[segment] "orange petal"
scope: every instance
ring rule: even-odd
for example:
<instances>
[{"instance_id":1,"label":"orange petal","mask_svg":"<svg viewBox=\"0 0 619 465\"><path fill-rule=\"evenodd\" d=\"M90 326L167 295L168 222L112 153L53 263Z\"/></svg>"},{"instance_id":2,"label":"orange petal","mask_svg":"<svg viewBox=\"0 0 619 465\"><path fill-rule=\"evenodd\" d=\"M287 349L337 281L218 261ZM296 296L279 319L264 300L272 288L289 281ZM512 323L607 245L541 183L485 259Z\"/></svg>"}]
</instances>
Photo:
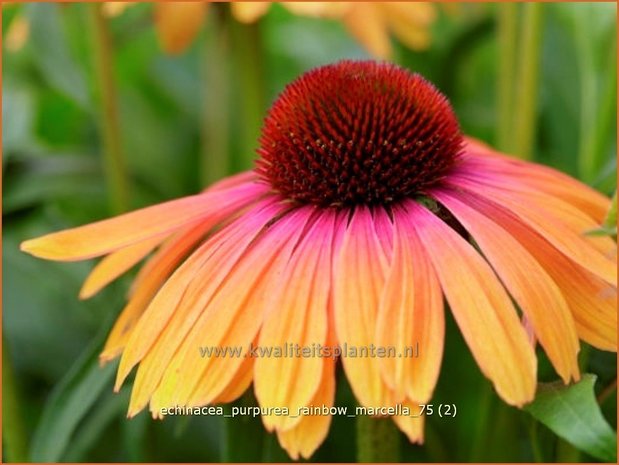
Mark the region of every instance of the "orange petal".
<instances>
[{"instance_id":1,"label":"orange petal","mask_svg":"<svg viewBox=\"0 0 619 465\"><path fill-rule=\"evenodd\" d=\"M385 2L380 4L388 21L390 27L401 42L408 47L414 50L423 50L429 47L431 38L431 33L430 28L436 17L436 9L435 5L429 2Z\"/></svg>"},{"instance_id":2,"label":"orange petal","mask_svg":"<svg viewBox=\"0 0 619 465\"><path fill-rule=\"evenodd\" d=\"M161 48L167 53L172 54L176 54L184 51L194 39L198 33L204 19L206 9L208 2L197 1L195 2L161 2L155 4L155 24Z\"/></svg>"},{"instance_id":3,"label":"orange petal","mask_svg":"<svg viewBox=\"0 0 619 465\"><path fill-rule=\"evenodd\" d=\"M21 50L27 42L30 36L30 20L23 14L17 14L11 22L5 37L5 46L7 51L13 52L17 52Z\"/></svg>"},{"instance_id":4,"label":"orange petal","mask_svg":"<svg viewBox=\"0 0 619 465\"><path fill-rule=\"evenodd\" d=\"M267 186L256 183L248 183L228 190L204 193L167 202L87 225L43 236L39 238L26 241L21 244L20 249L40 258L63 261L76 261L103 255L127 246L159 236L172 233L183 226L208 217L217 217L219 222L223 217L221 211L228 212L231 207L241 208L267 191Z\"/></svg>"},{"instance_id":5,"label":"orange petal","mask_svg":"<svg viewBox=\"0 0 619 465\"><path fill-rule=\"evenodd\" d=\"M387 25L380 9L380 6L372 2L355 2L348 12L343 17L343 21L351 35L356 38L365 49L372 55L381 59L386 59L391 56L392 50Z\"/></svg>"},{"instance_id":6,"label":"orange petal","mask_svg":"<svg viewBox=\"0 0 619 465\"><path fill-rule=\"evenodd\" d=\"M252 23L256 21L261 17L266 14L272 2L257 1L252 2L234 2L230 3L231 10L234 17L237 21L244 23Z\"/></svg>"},{"instance_id":7,"label":"orange petal","mask_svg":"<svg viewBox=\"0 0 619 465\"><path fill-rule=\"evenodd\" d=\"M126 8L131 6L135 4L135 2L129 1L107 1L102 3L102 11L105 16L110 18L118 16L122 14L126 9Z\"/></svg>"},{"instance_id":8,"label":"orange petal","mask_svg":"<svg viewBox=\"0 0 619 465\"><path fill-rule=\"evenodd\" d=\"M360 207L356 209L344 238L340 253L335 262L333 295L334 301L334 318L338 344L357 348L368 347L375 343L376 319L380 297L383 287L388 264L383 248L374 228L374 219L368 207ZM386 405L390 395L381 378L378 361L370 357L342 357L342 363L353 392L361 405L368 407L378 407ZM387 216L383 211L377 214Z\"/></svg>"},{"instance_id":9,"label":"orange petal","mask_svg":"<svg viewBox=\"0 0 619 465\"><path fill-rule=\"evenodd\" d=\"M163 364L158 364L166 369L160 383L160 389L165 390L166 396L160 397L170 404L187 405L205 405L213 402L223 391L243 362L243 358L250 356L247 352L248 346L255 338L263 320L264 313L269 310L268 299L279 286L283 268L286 264L311 212L311 208L300 208L284 216L268 228L242 256L223 282L213 281L212 286L218 290L209 302L198 302L193 298L187 301L191 309L202 312L186 337L180 332L170 327L170 335L183 341L177 350L178 341L170 338L170 343L161 342L148 356L157 368L157 360L171 348L175 354L167 367ZM199 351L200 347L216 350L240 350L244 355L219 355L203 356ZM208 286L203 290L196 287L193 291L194 297L212 293ZM176 317L181 322L187 321L182 314ZM150 374L157 381L157 372Z\"/></svg>"},{"instance_id":10,"label":"orange petal","mask_svg":"<svg viewBox=\"0 0 619 465\"><path fill-rule=\"evenodd\" d=\"M570 379L579 380L579 372L577 355L579 351L579 342L574 322L569 308L558 286L538 262L512 235L474 208L474 199L464 194L455 194L442 190L433 192L432 196L445 205L470 233L512 296L523 311L534 330L535 334L564 382L568 383Z\"/></svg>"},{"instance_id":11,"label":"orange petal","mask_svg":"<svg viewBox=\"0 0 619 465\"><path fill-rule=\"evenodd\" d=\"M295 15L322 18L330 18L332 19L341 17L341 16L352 7L349 2L330 2L299 1L295 2L282 2L282 5Z\"/></svg>"},{"instance_id":12,"label":"orange petal","mask_svg":"<svg viewBox=\"0 0 619 465\"><path fill-rule=\"evenodd\" d=\"M487 147L481 147L478 143L469 141L467 152L460 169L477 174L485 173L500 182L505 181L522 190L533 189L561 199L587 213L599 224L603 221L610 206L610 199L601 194L585 184L567 175L549 167L505 156Z\"/></svg>"},{"instance_id":13,"label":"orange petal","mask_svg":"<svg viewBox=\"0 0 619 465\"><path fill-rule=\"evenodd\" d=\"M613 351L617 351L617 290L616 285L611 285L598 278L573 262L555 248L545 239L526 225L512 213L476 195L477 202L475 208L491 218L518 239L544 268L560 288L571 310L579 337L599 349Z\"/></svg>"},{"instance_id":14,"label":"orange petal","mask_svg":"<svg viewBox=\"0 0 619 465\"><path fill-rule=\"evenodd\" d=\"M253 379L253 372L254 360L248 356L243 362L234 376L222 391L212 402L213 404L234 402L244 394L250 386Z\"/></svg>"},{"instance_id":15,"label":"orange petal","mask_svg":"<svg viewBox=\"0 0 619 465\"><path fill-rule=\"evenodd\" d=\"M275 201L262 201L251 210L228 226L220 230L195 251L174 273L166 282L151 302L132 333L122 356L118 371L116 386L117 390L129 372L147 353L165 330L170 334L170 328L180 325L183 329L191 325L191 320L175 319L175 313L186 294L188 287L195 279L206 280L210 277L225 276L234 264L235 259L243 253L244 249L260 231L262 227L278 214L281 210ZM179 333L173 337L183 337L185 333ZM166 362L161 358L160 364L165 367Z\"/></svg>"},{"instance_id":16,"label":"orange petal","mask_svg":"<svg viewBox=\"0 0 619 465\"><path fill-rule=\"evenodd\" d=\"M408 415L396 415L392 417L395 423L412 443L422 444L424 440L424 431L425 415L421 415L421 408L418 403L406 399L402 404L403 407L408 407L410 414Z\"/></svg>"},{"instance_id":17,"label":"orange petal","mask_svg":"<svg viewBox=\"0 0 619 465\"><path fill-rule=\"evenodd\" d=\"M95 266L86 279L80 291L79 297L82 299L90 298L111 282L131 268L145 257L164 240L166 236L158 236L145 241L140 242L116 251L106 257Z\"/></svg>"},{"instance_id":18,"label":"orange petal","mask_svg":"<svg viewBox=\"0 0 619 465\"><path fill-rule=\"evenodd\" d=\"M288 344L303 350L325 344L327 337L327 310L331 280L331 252L335 231L335 213L326 211L321 213L298 246L285 269L279 291L269 303L269 309L260 333L259 344L264 348L284 347ZM319 388L325 360L315 354L310 356L272 357L259 357L256 361L254 379L256 397L262 407L288 408L292 413L309 404ZM300 418L293 418L289 416L263 416L263 423L270 432L274 429L285 431L298 424Z\"/></svg>"},{"instance_id":19,"label":"orange petal","mask_svg":"<svg viewBox=\"0 0 619 465\"><path fill-rule=\"evenodd\" d=\"M130 300L121 313L113 327L100 358L101 363L107 362L120 355L139 319L157 292L165 281L172 273L178 265L191 251L196 245L214 226L212 222L206 221L180 231L162 246L148 262L143 266L135 280Z\"/></svg>"},{"instance_id":20,"label":"orange petal","mask_svg":"<svg viewBox=\"0 0 619 465\"><path fill-rule=\"evenodd\" d=\"M449 181L455 186L477 194L513 212L522 219L525 223L544 237L569 258L606 281L612 284L617 282L617 264L594 247L583 235L585 230L580 235L568 226L577 220L565 213L567 209L563 209L563 215L554 212L560 207L559 201L546 196L531 194L519 196L491 186L486 183L474 181L460 176L452 176Z\"/></svg>"},{"instance_id":21,"label":"orange petal","mask_svg":"<svg viewBox=\"0 0 619 465\"><path fill-rule=\"evenodd\" d=\"M302 418L295 427L286 431L278 431L277 433L280 444L288 453L293 460L298 460L300 456L305 459L309 459L326 438L328 433L331 421L331 415L320 415L307 415ZM329 408L333 406L335 395L335 376L334 372L335 364L332 359L326 359L324 365L323 373L319 388L309 405L311 407L324 407Z\"/></svg>"},{"instance_id":22,"label":"orange petal","mask_svg":"<svg viewBox=\"0 0 619 465\"><path fill-rule=\"evenodd\" d=\"M399 209L393 209L394 227L394 245L393 258L382 296L376 332L376 339L379 347L395 347L396 357L380 358L382 374L388 386L393 389L396 401L400 402L407 397L426 403L431 397L439 375L443 350L444 326L443 299L439 282L421 242L407 213Z\"/></svg>"},{"instance_id":23,"label":"orange petal","mask_svg":"<svg viewBox=\"0 0 619 465\"><path fill-rule=\"evenodd\" d=\"M502 172L494 172L486 166L469 162L463 164L470 172L466 172L461 164L459 174L464 176L467 180L479 183L504 192L509 191L509 196L513 196L514 200L529 203L534 203L548 210L548 214L556 220L563 223L590 244L609 258L616 257L616 244L609 237L598 237L588 236L586 232L599 228L600 222L590 216L590 212L596 210L595 206L591 201L587 201L586 191L582 189L577 190L576 186L571 187L569 191L577 194L576 199L573 203L571 198L558 192L554 192L550 189L543 190L525 181L532 176L512 177L507 176ZM546 180L545 186L553 185L550 180ZM608 199L603 203L609 205Z\"/></svg>"},{"instance_id":24,"label":"orange petal","mask_svg":"<svg viewBox=\"0 0 619 465\"><path fill-rule=\"evenodd\" d=\"M534 352L508 295L488 264L471 246L446 224L424 208L412 202L407 202L406 207L435 269L455 319L482 372L493 382L498 394L509 404L519 406L533 400L536 384L536 360Z\"/></svg>"}]
</instances>

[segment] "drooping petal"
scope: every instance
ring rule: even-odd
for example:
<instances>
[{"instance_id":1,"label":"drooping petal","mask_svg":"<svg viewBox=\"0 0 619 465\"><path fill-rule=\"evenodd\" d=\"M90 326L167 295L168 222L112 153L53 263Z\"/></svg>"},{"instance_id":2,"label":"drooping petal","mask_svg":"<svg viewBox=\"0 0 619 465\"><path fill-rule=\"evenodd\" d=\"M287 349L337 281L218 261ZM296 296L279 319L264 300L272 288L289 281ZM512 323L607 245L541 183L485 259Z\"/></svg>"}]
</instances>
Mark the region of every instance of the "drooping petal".
<instances>
[{"instance_id":1,"label":"drooping petal","mask_svg":"<svg viewBox=\"0 0 619 465\"><path fill-rule=\"evenodd\" d=\"M344 237L340 252L335 260L333 296L334 302L334 318L338 344L357 348L370 346L375 343L376 322L380 298L383 289L388 263L383 249L374 227L374 219L368 207L361 206L356 208ZM342 363L353 392L361 405L374 408L390 404L390 394L381 377L378 360L371 357L342 357ZM387 216L384 211L376 214Z\"/></svg>"},{"instance_id":2,"label":"drooping petal","mask_svg":"<svg viewBox=\"0 0 619 465\"><path fill-rule=\"evenodd\" d=\"M159 236L172 233L183 226L208 218L216 218L220 221L227 216L230 209L237 209L247 205L267 192L268 187L260 183L246 183L227 190L203 193L167 202L83 226L47 235L23 242L20 246L22 250L40 258L63 261L78 261L103 255L133 244Z\"/></svg>"},{"instance_id":3,"label":"drooping petal","mask_svg":"<svg viewBox=\"0 0 619 465\"><path fill-rule=\"evenodd\" d=\"M400 430L406 435L410 442L420 444L422 444L424 440L424 432L425 416L421 412L421 408L419 403L407 399L402 402L402 406L408 408L411 414L407 415L397 415L393 416L393 420Z\"/></svg>"},{"instance_id":4,"label":"drooping petal","mask_svg":"<svg viewBox=\"0 0 619 465\"><path fill-rule=\"evenodd\" d=\"M88 299L97 293L115 279L130 269L139 262L163 242L166 236L156 236L156 237L137 243L116 251L101 260L90 273L86 279L80 291L79 297L82 299Z\"/></svg>"},{"instance_id":5,"label":"drooping petal","mask_svg":"<svg viewBox=\"0 0 619 465\"><path fill-rule=\"evenodd\" d=\"M105 363L120 355L138 321L157 292L179 264L186 257L214 226L213 222L203 221L197 225L182 229L166 242L142 268L133 282L129 301L116 321L108 338L100 358L101 363Z\"/></svg>"},{"instance_id":6,"label":"drooping petal","mask_svg":"<svg viewBox=\"0 0 619 465\"><path fill-rule=\"evenodd\" d=\"M325 344L327 339L329 294L331 282L332 249L336 225L336 212L322 211L298 246L283 272L280 288L269 303L270 309L265 318L260 334L259 343L262 348L284 347L288 343L303 350ZM286 407L292 412L309 404L319 388L325 360L318 356L304 356L291 357L259 357L256 361L254 379L256 398L262 407ZM296 425L300 419L287 416L263 416L263 422L268 430L286 431Z\"/></svg>"},{"instance_id":7,"label":"drooping petal","mask_svg":"<svg viewBox=\"0 0 619 465\"><path fill-rule=\"evenodd\" d=\"M395 347L396 357L380 358L382 374L387 384L394 392L396 401L400 402L407 398L426 403L431 397L439 375L443 350L444 328L443 297L437 276L409 217L407 212L395 207L393 211L394 231L394 243L393 258L380 303L380 308L376 330L376 340L379 347Z\"/></svg>"},{"instance_id":8,"label":"drooping petal","mask_svg":"<svg viewBox=\"0 0 619 465\"><path fill-rule=\"evenodd\" d=\"M161 406L176 405L203 405L211 403L221 394L246 358L254 356L249 351L249 344L255 340L265 314L270 309L269 298L279 286L284 267L312 215L312 208L307 207L294 210L269 227L240 258L228 274L217 280L206 280L197 282L188 293L187 301L181 306L173 321L175 325L157 344L142 363L135 384L140 390L131 398L134 406L141 406L148 398L152 389L159 383ZM216 350L241 349L243 356L214 354L203 356L199 351L201 347ZM170 363L158 363L162 357ZM151 400L151 409L157 407Z\"/></svg>"},{"instance_id":9,"label":"drooping petal","mask_svg":"<svg viewBox=\"0 0 619 465\"><path fill-rule=\"evenodd\" d=\"M254 1L252 2L234 2L230 3L231 10L234 17L237 21L244 23L252 23L256 21L265 14L266 14L272 2L258 1Z\"/></svg>"},{"instance_id":10,"label":"drooping petal","mask_svg":"<svg viewBox=\"0 0 619 465\"><path fill-rule=\"evenodd\" d=\"M429 2L385 2L379 4L383 9L390 27L401 42L408 47L414 50L421 50L425 49L430 45L431 33L430 28L436 17L435 5Z\"/></svg>"},{"instance_id":11,"label":"drooping petal","mask_svg":"<svg viewBox=\"0 0 619 465\"><path fill-rule=\"evenodd\" d=\"M484 374L493 382L498 394L509 404L521 406L534 398L536 382L536 360L535 355L508 295L490 267L474 248L442 221L423 207L412 202L406 202L406 208L410 211L412 221L432 262L455 319L477 363Z\"/></svg>"},{"instance_id":12,"label":"drooping petal","mask_svg":"<svg viewBox=\"0 0 619 465\"><path fill-rule=\"evenodd\" d=\"M251 385L253 378L253 368L254 360L249 357L244 359L231 379L223 389L219 395L212 400L211 404L224 404L233 402L241 397ZM164 417L161 413L164 408L172 408L180 404L170 403L168 386L164 385L160 385L160 387L153 392L150 404L150 409L152 417L156 419ZM200 407L208 404L201 404L199 405L192 405L187 407Z\"/></svg>"},{"instance_id":13,"label":"drooping petal","mask_svg":"<svg viewBox=\"0 0 619 465\"><path fill-rule=\"evenodd\" d=\"M244 215L209 239L192 254L174 273L166 282L151 302L133 331L122 356L118 371L116 386L117 390L129 372L148 352L164 331L171 335L175 335L169 331L179 325L183 328L191 324L192 320L173 319L179 305L185 296L188 286L196 279L208 280L220 276L225 276L248 245L264 226L282 211L277 200L269 199L260 202ZM174 337L182 337L185 333L178 332ZM158 362L165 367L165 359ZM135 386L132 394L136 395Z\"/></svg>"},{"instance_id":14,"label":"drooping petal","mask_svg":"<svg viewBox=\"0 0 619 465\"><path fill-rule=\"evenodd\" d=\"M611 284L617 282L617 265L612 259L604 255L585 239L583 235L585 231L579 234L571 230L562 219L555 216L551 208L544 208L544 204L537 204L543 200L539 196L529 195L531 200L527 201L527 196L518 197L484 183L474 182L469 179L458 176L450 176L449 183L454 186L477 194L513 212L517 215L528 225L544 237L569 258ZM551 202L547 198L545 202Z\"/></svg>"},{"instance_id":15,"label":"drooping petal","mask_svg":"<svg viewBox=\"0 0 619 465\"><path fill-rule=\"evenodd\" d=\"M28 41L30 34L30 22L27 16L23 14L17 14L11 22L4 38L6 51L17 52L21 50Z\"/></svg>"},{"instance_id":16,"label":"drooping petal","mask_svg":"<svg viewBox=\"0 0 619 465\"><path fill-rule=\"evenodd\" d=\"M328 433L332 417L330 414L320 414L303 416L296 426L286 431L278 431L277 433L280 444L288 453L293 460L297 460L301 457L307 460L311 456L325 439ZM309 405L318 408L324 407L329 408L333 407L335 396L335 364L333 359L327 359L324 363L323 373L318 390Z\"/></svg>"},{"instance_id":17,"label":"drooping petal","mask_svg":"<svg viewBox=\"0 0 619 465\"><path fill-rule=\"evenodd\" d=\"M617 285L608 284L569 259L544 238L511 212L479 196L475 196L476 200L475 208L511 233L534 256L560 288L571 310L579 337L599 349L613 351L617 351Z\"/></svg>"},{"instance_id":18,"label":"drooping petal","mask_svg":"<svg viewBox=\"0 0 619 465\"><path fill-rule=\"evenodd\" d=\"M193 2L181 1L183 2L163 2L155 4L155 23L160 46L166 53L175 54L182 52L190 45L198 33L204 19L208 2L197 1Z\"/></svg>"},{"instance_id":19,"label":"drooping petal","mask_svg":"<svg viewBox=\"0 0 619 465\"><path fill-rule=\"evenodd\" d=\"M357 2L343 17L343 21L351 35L353 35L369 53L378 58L385 59L391 55L392 49L387 26L378 5L371 2Z\"/></svg>"},{"instance_id":20,"label":"drooping petal","mask_svg":"<svg viewBox=\"0 0 619 465\"><path fill-rule=\"evenodd\" d=\"M322 18L339 18L353 6L347 2L317 2L297 1L295 2L282 2L283 6L295 15Z\"/></svg>"},{"instance_id":21,"label":"drooping petal","mask_svg":"<svg viewBox=\"0 0 619 465\"><path fill-rule=\"evenodd\" d=\"M601 223L604 219L610 205L610 199L601 194L585 184L565 174L546 166L524 161L501 154L488 147L481 147L477 144L471 144L469 139L468 146L457 169L458 173L466 173L493 179L498 182L507 184L509 188L524 191L532 189L563 200L589 214L596 222Z\"/></svg>"},{"instance_id":22,"label":"drooping petal","mask_svg":"<svg viewBox=\"0 0 619 465\"><path fill-rule=\"evenodd\" d=\"M601 220L597 220L590 216L592 211L596 211L595 205L590 201L586 201L586 195L576 195L574 204L567 195L563 197L555 193L540 189L526 182L531 176L515 177L508 177L502 172L495 173L481 165L477 170L473 169L476 164L468 162L460 165L456 179L461 176L472 182L481 184L490 188L506 192L517 202L533 203L538 207L546 209L549 215L556 220L564 224L590 244L609 258L616 257L616 245L609 237L593 236L587 235L587 232L597 229L600 225ZM577 185L569 189L570 193L585 194L584 189L577 189ZM607 205L609 200L598 194ZM545 186L552 185L550 180L546 180Z\"/></svg>"},{"instance_id":23,"label":"drooping petal","mask_svg":"<svg viewBox=\"0 0 619 465\"><path fill-rule=\"evenodd\" d=\"M566 383L572 379L579 380L579 372L577 355L579 351L578 337L573 319L567 303L557 285L534 257L510 233L476 210L473 205L475 201L465 194L444 190L435 190L430 194L447 207L470 233L508 290L525 314L537 337L559 374Z\"/></svg>"},{"instance_id":24,"label":"drooping petal","mask_svg":"<svg viewBox=\"0 0 619 465\"><path fill-rule=\"evenodd\" d=\"M118 16L122 14L126 9L126 8L131 6L135 4L135 2L129 1L107 1L102 3L102 12L105 16L110 18Z\"/></svg>"}]
</instances>

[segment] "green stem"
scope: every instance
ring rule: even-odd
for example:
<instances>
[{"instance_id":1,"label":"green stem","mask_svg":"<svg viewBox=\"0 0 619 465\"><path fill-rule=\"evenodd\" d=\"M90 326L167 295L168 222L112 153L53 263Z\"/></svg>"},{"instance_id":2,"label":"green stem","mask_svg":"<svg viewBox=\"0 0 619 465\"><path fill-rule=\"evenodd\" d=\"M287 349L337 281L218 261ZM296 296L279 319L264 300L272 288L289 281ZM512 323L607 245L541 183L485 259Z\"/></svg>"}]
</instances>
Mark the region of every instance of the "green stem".
<instances>
[{"instance_id":1,"label":"green stem","mask_svg":"<svg viewBox=\"0 0 619 465\"><path fill-rule=\"evenodd\" d=\"M263 454L263 444L264 428L259 417L255 417L248 415L243 415L232 418L225 417L222 419L224 423L222 430L222 447L221 458L222 462L232 463L253 462L260 461ZM251 391L247 391L235 404L241 407L252 407L258 405ZM230 415L232 407L228 405L225 408L226 415ZM241 439L243 444L239 445Z\"/></svg>"},{"instance_id":2,"label":"green stem","mask_svg":"<svg viewBox=\"0 0 619 465\"><path fill-rule=\"evenodd\" d=\"M210 32L204 52L204 88L201 177L204 185L209 185L227 175L231 169L229 140L230 124L230 73L229 66L230 44L230 35L229 24L231 20L227 5L211 4L213 14L208 16L211 21Z\"/></svg>"},{"instance_id":3,"label":"green stem","mask_svg":"<svg viewBox=\"0 0 619 465\"><path fill-rule=\"evenodd\" d=\"M520 157L526 159L531 159L533 155L535 133L537 122L536 114L537 108L539 72L542 27L541 29L543 3L530 2L523 5L522 42L518 62L518 77L516 83L515 121L514 126L513 152Z\"/></svg>"},{"instance_id":4,"label":"green stem","mask_svg":"<svg viewBox=\"0 0 619 465\"><path fill-rule=\"evenodd\" d=\"M428 457L430 462L447 463L453 462L450 455L450 450L446 445L445 440L449 441L449 439L444 437L441 433L440 434L431 423L425 422L424 426L425 430L424 448L427 450Z\"/></svg>"},{"instance_id":5,"label":"green stem","mask_svg":"<svg viewBox=\"0 0 619 465\"><path fill-rule=\"evenodd\" d=\"M242 24L236 21L232 21L232 36L234 47L235 73L240 79L240 99L238 103L243 113L242 118L243 124L241 125L242 139L240 150L239 169L243 170L252 169L255 159L257 144L266 107L264 68L264 57L260 22L249 24Z\"/></svg>"},{"instance_id":6,"label":"green stem","mask_svg":"<svg viewBox=\"0 0 619 465\"><path fill-rule=\"evenodd\" d=\"M545 463L543 453L540 446L538 430L539 426L537 420L531 419L529 430L530 439L533 456L536 463Z\"/></svg>"},{"instance_id":7,"label":"green stem","mask_svg":"<svg viewBox=\"0 0 619 465\"><path fill-rule=\"evenodd\" d=\"M2 414L3 430L3 441L5 448L3 454L8 462L14 462L23 463L28 461L27 447L27 437L24 425L22 420L21 401L12 362L7 343L3 333L2 348L2 382L3 404Z\"/></svg>"},{"instance_id":8,"label":"green stem","mask_svg":"<svg viewBox=\"0 0 619 465\"><path fill-rule=\"evenodd\" d=\"M597 113L594 111L588 124L581 120L581 125L588 129L581 138L581 152L579 156L580 168L582 177L585 181L592 182L597 180L603 167L605 143L609 140L610 131L616 126L617 105L617 73L616 62L617 44L614 39L607 58L608 67L605 76L605 86L601 91Z\"/></svg>"},{"instance_id":9,"label":"green stem","mask_svg":"<svg viewBox=\"0 0 619 465\"><path fill-rule=\"evenodd\" d=\"M498 111L497 147L501 150L508 151L512 149L513 117L513 99L516 55L517 33L517 6L514 2L497 4L498 48L499 53L498 60L499 64L497 93Z\"/></svg>"},{"instance_id":10,"label":"green stem","mask_svg":"<svg viewBox=\"0 0 619 465\"><path fill-rule=\"evenodd\" d=\"M357 440L357 461L361 463L390 462L398 462L400 459L400 433L390 418L375 418L367 416L358 416L356 420Z\"/></svg>"},{"instance_id":11,"label":"green stem","mask_svg":"<svg viewBox=\"0 0 619 465\"><path fill-rule=\"evenodd\" d=\"M597 397L597 401L600 406L602 406L607 400L611 398L611 395L617 391L617 378L615 378L609 385L605 387L602 391Z\"/></svg>"},{"instance_id":12,"label":"green stem","mask_svg":"<svg viewBox=\"0 0 619 465\"><path fill-rule=\"evenodd\" d=\"M109 197L110 210L114 213L120 213L128 210L128 200L129 184L125 161L122 150L119 120L117 105L117 95L113 72L111 40L106 20L102 13L100 4L89 4L92 23L94 68L97 77L99 106L99 122L104 151L104 164Z\"/></svg>"},{"instance_id":13,"label":"green stem","mask_svg":"<svg viewBox=\"0 0 619 465\"><path fill-rule=\"evenodd\" d=\"M480 462L483 458L483 453L486 448L489 434L488 433L488 427L489 427L493 401L494 399L492 387L488 382L484 382L483 386L480 389L479 403L477 409L476 421L474 427L475 429L471 447L470 457L469 461L474 462Z\"/></svg>"},{"instance_id":14,"label":"green stem","mask_svg":"<svg viewBox=\"0 0 619 465\"><path fill-rule=\"evenodd\" d=\"M596 148L594 142L597 123L595 118L597 102L596 101L597 87L592 54L590 45L591 41L588 33L583 30L583 23L576 16L573 31L575 41L580 81L580 111L579 150L578 157L580 173L583 180L590 182L594 179L595 168ZM586 14L587 9L582 10L581 14Z\"/></svg>"},{"instance_id":15,"label":"green stem","mask_svg":"<svg viewBox=\"0 0 619 465\"><path fill-rule=\"evenodd\" d=\"M276 435L274 434L265 435L263 445L263 452L261 460L262 463L287 463L292 461L287 454L282 448L278 442Z\"/></svg>"},{"instance_id":16,"label":"green stem","mask_svg":"<svg viewBox=\"0 0 619 465\"><path fill-rule=\"evenodd\" d=\"M558 463L576 463L580 462L581 456L581 452L575 447L566 441L558 437L556 449L556 456L555 461Z\"/></svg>"},{"instance_id":17,"label":"green stem","mask_svg":"<svg viewBox=\"0 0 619 465\"><path fill-rule=\"evenodd\" d=\"M617 191L616 189L611 200L611 204L604 221L604 226L609 227L609 228L617 225Z\"/></svg>"}]
</instances>

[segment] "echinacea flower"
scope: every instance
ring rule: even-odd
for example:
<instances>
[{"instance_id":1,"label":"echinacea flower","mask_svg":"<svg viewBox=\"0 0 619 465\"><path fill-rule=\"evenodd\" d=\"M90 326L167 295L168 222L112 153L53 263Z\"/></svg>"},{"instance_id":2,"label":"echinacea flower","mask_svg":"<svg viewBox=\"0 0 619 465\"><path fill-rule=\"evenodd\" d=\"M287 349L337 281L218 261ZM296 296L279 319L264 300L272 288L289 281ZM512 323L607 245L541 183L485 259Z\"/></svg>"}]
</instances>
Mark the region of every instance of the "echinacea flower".
<instances>
[{"instance_id":1,"label":"echinacea flower","mask_svg":"<svg viewBox=\"0 0 619 465\"><path fill-rule=\"evenodd\" d=\"M165 407L222 404L238 398L252 384L260 408L289 408L290 415L263 415L263 422L293 458L309 457L327 436L330 416L294 414L305 406L334 405L335 361L328 357L204 357L199 347L280 347L286 344L366 347L370 345L403 349L418 344L420 357L341 357L343 368L360 405L372 408L399 405L414 407L431 399L440 370L444 338L444 299L478 365L505 402L519 407L534 399L538 342L564 383L580 379L577 357L581 340L603 350L616 351L616 246L610 238L584 235L603 221L610 200L570 177L544 166L512 159L460 134L458 122L447 100L424 78L388 63L344 61L312 70L285 88L266 116L256 169L221 181L199 194L24 242L21 249L41 258L70 261L106 256L93 270L80 293L86 299L141 260L148 258L133 283L128 302L114 327L101 356L103 362L121 355L116 390L137 365L128 415L133 416L148 406L157 418ZM423 418L401 415L392 418L412 442L423 440Z\"/></svg>"}]
</instances>

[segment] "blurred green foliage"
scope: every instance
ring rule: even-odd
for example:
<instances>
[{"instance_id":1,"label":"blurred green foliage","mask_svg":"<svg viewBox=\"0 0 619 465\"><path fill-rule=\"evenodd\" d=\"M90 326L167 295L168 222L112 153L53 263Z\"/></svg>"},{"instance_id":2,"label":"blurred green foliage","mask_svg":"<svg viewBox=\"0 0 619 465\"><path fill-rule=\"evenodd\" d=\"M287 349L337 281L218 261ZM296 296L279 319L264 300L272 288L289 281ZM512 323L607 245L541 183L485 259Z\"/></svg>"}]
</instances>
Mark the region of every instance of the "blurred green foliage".
<instances>
[{"instance_id":1,"label":"blurred green foliage","mask_svg":"<svg viewBox=\"0 0 619 465\"><path fill-rule=\"evenodd\" d=\"M94 85L91 37L85 4L36 3L3 7L2 37L20 15L30 22L30 36L20 51L3 50L3 329L21 399L20 405L33 461L219 461L226 426L221 418L174 418L153 422L145 412L129 422L125 417L128 389L112 395L112 368L96 369L95 354L114 317L121 308L131 273L88 302L77 301L77 292L92 263L60 264L39 261L18 251L21 240L108 216ZM190 49L180 56L167 56L159 50L152 23L152 5L140 4L109 20L114 46L114 76L117 81L122 144L130 174L132 209L201 190L202 105L214 89L205 86L204 57L215 39L208 20ZM609 195L616 189L616 4L545 4L534 159L579 177ZM455 419L429 418L424 447L403 445L403 461L532 461L540 449L545 459L554 461L566 447L544 426L533 422L529 414L502 404L480 373L452 320L448 320L445 357L434 403L456 403L460 411ZM456 12L441 12L432 30L433 41L430 49L417 53L397 45L396 61L433 81L451 100L465 133L491 143L496 143L497 42L495 4L462 4ZM337 21L297 17L277 5L259 22L264 105L268 105L288 82L312 67L346 58L370 58ZM229 119L230 172L248 168L248 147L256 147L256 140L243 140L244 126L258 126L260 121L244 121L243 83L238 71L229 74L231 97L220 113ZM316 461L355 461L354 426L350 418L334 418L329 437L312 459ZM587 365L599 378L595 388L602 389L616 379L616 356L590 349ZM288 461L273 437L261 432L262 460ZM340 372L337 404L354 406L354 397ZM616 427L616 399L602 404L603 415ZM541 352L540 378L549 382L557 378ZM229 61L238 67L237 49L231 46ZM571 460L593 460L592 456L571 454Z\"/></svg>"}]
</instances>

